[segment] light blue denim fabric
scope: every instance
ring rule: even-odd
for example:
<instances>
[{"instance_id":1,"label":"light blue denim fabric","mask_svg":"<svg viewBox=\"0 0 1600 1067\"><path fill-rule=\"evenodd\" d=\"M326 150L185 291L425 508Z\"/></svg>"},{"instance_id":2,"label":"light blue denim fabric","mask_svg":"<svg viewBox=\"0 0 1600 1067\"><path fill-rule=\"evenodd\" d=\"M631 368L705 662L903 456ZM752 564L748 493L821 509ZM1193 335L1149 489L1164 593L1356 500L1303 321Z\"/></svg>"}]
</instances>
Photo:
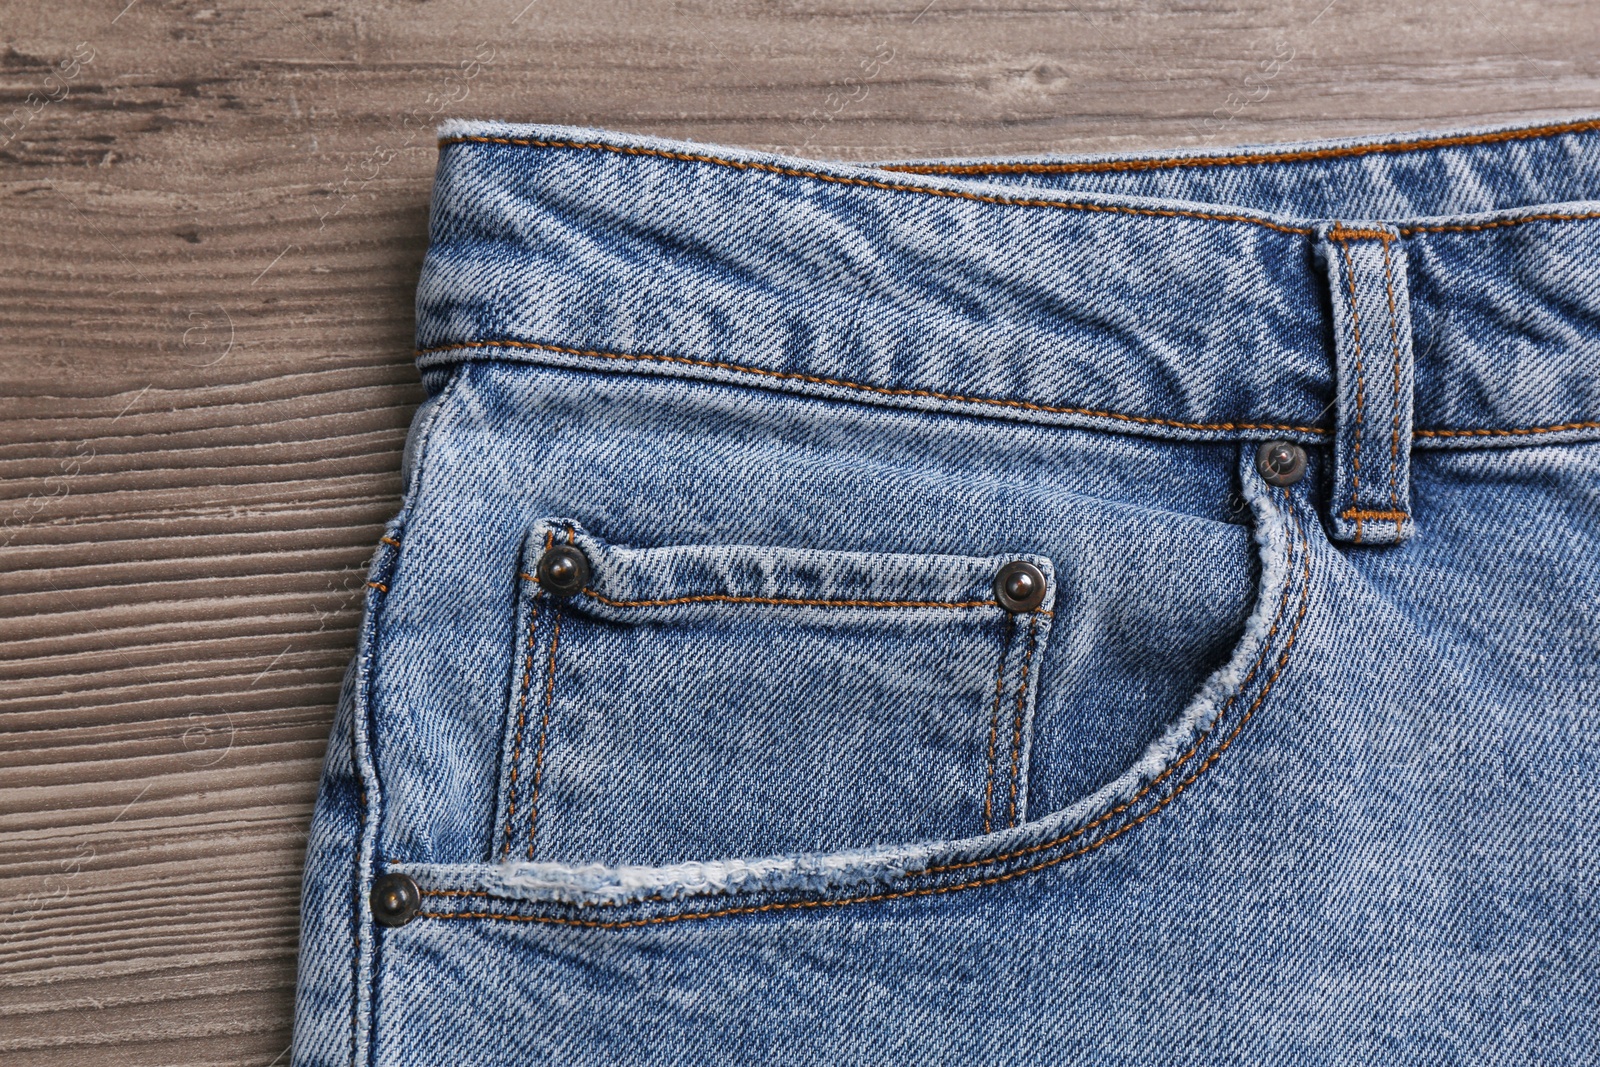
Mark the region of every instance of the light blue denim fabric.
<instances>
[{"instance_id":1,"label":"light blue denim fabric","mask_svg":"<svg viewBox=\"0 0 1600 1067\"><path fill-rule=\"evenodd\" d=\"M374 555L365 622L336 720L307 857L294 1064L1591 1064L1600 1056L1600 119L1546 127L1197 155L852 166L564 127L453 123L445 128L418 308L418 360L430 395L407 441L405 501ZM400 926L375 922L373 884L405 875L422 895ZM1305 448L1306 477L1269 485L1256 450L1273 439ZM1008 609L994 578L1026 562L1045 580L1041 601ZM589 573L569 596L540 567L576 555Z\"/></svg>"}]
</instances>

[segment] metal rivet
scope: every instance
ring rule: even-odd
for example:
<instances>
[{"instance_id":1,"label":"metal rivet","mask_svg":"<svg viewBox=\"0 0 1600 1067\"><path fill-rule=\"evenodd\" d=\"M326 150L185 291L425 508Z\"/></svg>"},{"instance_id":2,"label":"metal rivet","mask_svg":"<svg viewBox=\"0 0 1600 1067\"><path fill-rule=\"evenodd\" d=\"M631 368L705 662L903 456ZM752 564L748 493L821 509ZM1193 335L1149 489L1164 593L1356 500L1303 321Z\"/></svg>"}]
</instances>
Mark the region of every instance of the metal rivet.
<instances>
[{"instance_id":1,"label":"metal rivet","mask_svg":"<svg viewBox=\"0 0 1600 1067\"><path fill-rule=\"evenodd\" d=\"M1284 487L1294 485L1302 479L1306 471L1307 461L1305 450L1297 444L1282 439L1263 443L1257 450L1256 466L1263 479L1270 485Z\"/></svg>"},{"instance_id":2,"label":"metal rivet","mask_svg":"<svg viewBox=\"0 0 1600 1067\"><path fill-rule=\"evenodd\" d=\"M408 923L417 916L421 905L421 893L414 879L402 873L389 873L375 881L371 894L371 906L374 918L379 923L388 927L399 927Z\"/></svg>"},{"instance_id":3,"label":"metal rivet","mask_svg":"<svg viewBox=\"0 0 1600 1067\"><path fill-rule=\"evenodd\" d=\"M1015 613L1029 612L1037 609L1043 602L1047 589L1047 579L1041 570L1033 564L1025 561L1014 561L1000 568L992 585L997 601L1005 610Z\"/></svg>"},{"instance_id":4,"label":"metal rivet","mask_svg":"<svg viewBox=\"0 0 1600 1067\"><path fill-rule=\"evenodd\" d=\"M590 573L588 561L582 552L569 545L554 545L545 551L539 561L536 574L540 584L546 592L559 597L569 597L583 590L588 584Z\"/></svg>"}]
</instances>

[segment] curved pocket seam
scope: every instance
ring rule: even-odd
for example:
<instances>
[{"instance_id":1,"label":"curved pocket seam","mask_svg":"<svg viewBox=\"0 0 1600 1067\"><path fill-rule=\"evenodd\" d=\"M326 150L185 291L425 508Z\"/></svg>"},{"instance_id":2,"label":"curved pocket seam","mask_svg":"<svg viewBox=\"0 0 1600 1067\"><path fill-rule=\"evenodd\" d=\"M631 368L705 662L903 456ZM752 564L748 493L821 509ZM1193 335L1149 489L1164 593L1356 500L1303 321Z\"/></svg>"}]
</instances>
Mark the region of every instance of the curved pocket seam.
<instances>
[{"instance_id":1,"label":"curved pocket seam","mask_svg":"<svg viewBox=\"0 0 1600 1067\"><path fill-rule=\"evenodd\" d=\"M993 868L1070 843L1126 813L1211 745L1198 767L1139 814L1078 847L1022 866L963 881L851 896L811 898L701 911L690 910L614 921L590 920L561 915L512 913L496 911L424 911L423 916L440 919L496 919L604 929L621 929L681 921L910 898L1002 883L1087 854L1125 834L1167 807L1220 759L1262 707L1291 663L1308 610L1313 579L1311 547L1290 493L1283 490L1284 512L1279 518L1287 544L1281 557L1284 577L1282 590L1261 646L1243 679L1234 685L1186 751L1174 758L1129 798L1072 829L1036 844L970 860L911 869L892 875L894 880L920 878L979 867ZM1215 741L1232 708L1245 699L1262 668L1276 652L1276 662L1247 709L1220 742ZM462 897L496 899L512 905L520 901L503 891L447 888L424 890L424 897ZM617 907L685 899L658 894L629 901L579 903L579 907ZM1278 639L1296 586L1299 594L1298 605L1281 643ZM1300 573L1295 573L1298 540ZM572 907L552 900L556 907Z\"/></svg>"}]
</instances>

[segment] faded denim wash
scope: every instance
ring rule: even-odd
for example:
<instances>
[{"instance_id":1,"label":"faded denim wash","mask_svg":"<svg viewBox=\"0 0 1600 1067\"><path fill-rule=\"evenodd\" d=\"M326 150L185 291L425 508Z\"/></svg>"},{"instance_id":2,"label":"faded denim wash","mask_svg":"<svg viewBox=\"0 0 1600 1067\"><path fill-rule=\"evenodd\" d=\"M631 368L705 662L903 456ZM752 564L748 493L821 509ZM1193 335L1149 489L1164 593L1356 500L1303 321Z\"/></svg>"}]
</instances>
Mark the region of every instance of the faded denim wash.
<instances>
[{"instance_id":1,"label":"faded denim wash","mask_svg":"<svg viewBox=\"0 0 1600 1067\"><path fill-rule=\"evenodd\" d=\"M1600 1049L1600 119L1549 126L1192 155L850 165L564 127L455 122L445 127L418 303L417 359L429 394L407 442L404 504L375 550L365 619L334 727L307 857L294 1064L1592 1064ZM1256 452L1275 439L1304 449L1305 477L1271 485ZM420 894L395 921L373 889L408 883ZM997 576L1038 575L1025 605Z\"/></svg>"}]
</instances>

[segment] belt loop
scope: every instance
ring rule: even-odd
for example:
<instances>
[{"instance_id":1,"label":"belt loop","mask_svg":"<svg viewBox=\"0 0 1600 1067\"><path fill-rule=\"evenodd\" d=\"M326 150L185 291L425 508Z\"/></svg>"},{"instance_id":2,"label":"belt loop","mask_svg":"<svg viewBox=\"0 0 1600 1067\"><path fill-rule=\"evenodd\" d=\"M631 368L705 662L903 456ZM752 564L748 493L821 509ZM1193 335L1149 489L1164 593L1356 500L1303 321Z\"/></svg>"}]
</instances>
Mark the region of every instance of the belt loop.
<instances>
[{"instance_id":1,"label":"belt loop","mask_svg":"<svg viewBox=\"0 0 1600 1067\"><path fill-rule=\"evenodd\" d=\"M1415 533L1408 494L1414 382L1406 252L1396 227L1378 224L1347 225L1338 222L1318 228L1319 250L1328 265L1336 362L1336 422L1330 515L1333 538L1365 545L1400 543Z\"/></svg>"}]
</instances>

